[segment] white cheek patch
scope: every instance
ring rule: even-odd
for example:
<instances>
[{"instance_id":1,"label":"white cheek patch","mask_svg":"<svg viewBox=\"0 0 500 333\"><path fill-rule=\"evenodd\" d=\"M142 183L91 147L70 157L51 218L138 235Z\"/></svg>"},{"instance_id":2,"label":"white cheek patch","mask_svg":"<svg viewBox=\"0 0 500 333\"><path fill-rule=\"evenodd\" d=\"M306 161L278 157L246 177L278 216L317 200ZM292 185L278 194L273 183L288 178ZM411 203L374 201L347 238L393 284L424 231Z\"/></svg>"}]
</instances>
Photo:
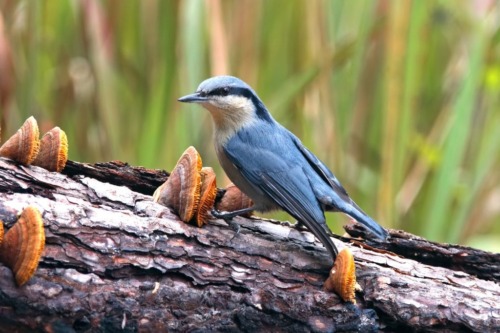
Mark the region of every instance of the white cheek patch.
<instances>
[{"instance_id":1,"label":"white cheek patch","mask_svg":"<svg viewBox=\"0 0 500 333\"><path fill-rule=\"evenodd\" d=\"M241 96L221 96L211 100L210 103L217 108L226 110L241 111L253 111L254 107L252 102L248 98Z\"/></svg>"},{"instance_id":2,"label":"white cheek patch","mask_svg":"<svg viewBox=\"0 0 500 333\"><path fill-rule=\"evenodd\" d=\"M250 111L254 111L254 106L252 102L248 98L241 96L225 96L227 97L223 98L225 103L233 108L241 110Z\"/></svg>"},{"instance_id":3,"label":"white cheek patch","mask_svg":"<svg viewBox=\"0 0 500 333\"><path fill-rule=\"evenodd\" d=\"M256 112L255 107L250 99L242 96L221 96L214 98L203 104L204 107L210 111L215 125L215 133L217 144L222 144L236 132L243 127L251 125L256 120L255 113Z\"/></svg>"}]
</instances>

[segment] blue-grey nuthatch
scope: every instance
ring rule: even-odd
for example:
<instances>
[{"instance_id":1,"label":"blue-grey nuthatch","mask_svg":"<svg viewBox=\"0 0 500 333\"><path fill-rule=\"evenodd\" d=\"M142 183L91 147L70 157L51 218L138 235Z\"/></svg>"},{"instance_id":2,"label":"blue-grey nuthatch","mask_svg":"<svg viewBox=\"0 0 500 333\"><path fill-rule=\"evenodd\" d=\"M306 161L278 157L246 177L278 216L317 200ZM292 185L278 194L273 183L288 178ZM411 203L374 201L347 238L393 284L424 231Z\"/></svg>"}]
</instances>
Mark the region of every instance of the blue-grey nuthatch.
<instances>
[{"instance_id":1,"label":"blue-grey nuthatch","mask_svg":"<svg viewBox=\"0 0 500 333\"><path fill-rule=\"evenodd\" d=\"M216 153L221 164L231 181L253 200L254 206L250 208L226 213L212 212L215 217L227 219L254 210L264 212L281 208L305 225L325 246L334 260L338 252L330 237L331 233L325 222L324 211L339 211L345 213L364 225L378 238L386 240L388 233L357 206L334 175L316 156L305 147L297 137L274 120L263 103L251 87L238 78L230 76L217 76L203 81L195 93L179 98L180 102L199 103L211 113L215 129L214 140Z\"/></svg>"}]
</instances>

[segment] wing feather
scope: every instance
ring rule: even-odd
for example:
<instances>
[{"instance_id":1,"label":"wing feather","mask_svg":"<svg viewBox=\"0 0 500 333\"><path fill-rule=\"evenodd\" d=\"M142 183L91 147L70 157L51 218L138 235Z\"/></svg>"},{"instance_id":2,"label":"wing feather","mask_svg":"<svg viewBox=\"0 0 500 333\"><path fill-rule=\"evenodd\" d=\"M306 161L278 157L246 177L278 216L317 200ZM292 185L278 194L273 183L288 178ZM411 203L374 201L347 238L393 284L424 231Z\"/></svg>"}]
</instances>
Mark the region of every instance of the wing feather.
<instances>
[{"instance_id":1,"label":"wing feather","mask_svg":"<svg viewBox=\"0 0 500 333\"><path fill-rule=\"evenodd\" d=\"M376 236L381 239L386 239L388 236L387 232L361 209L349 196L347 192L330 170L311 152L292 134L291 134L293 141L297 147L302 153L316 173L330 186L338 197L338 199L331 195L325 196L319 195L318 198L328 209L339 210L349 215L367 227Z\"/></svg>"},{"instance_id":2,"label":"wing feather","mask_svg":"<svg viewBox=\"0 0 500 333\"><path fill-rule=\"evenodd\" d=\"M331 232L327 226L322 208L314 193L309 180L302 167L305 162L297 151L284 131L280 130L269 131L269 128L266 133L274 133L274 138L261 141L261 136L242 130L223 147L224 154L238 170L246 181L258 188L279 206L304 224L322 243L334 259L337 254L337 249L329 236Z\"/></svg>"},{"instance_id":3,"label":"wing feather","mask_svg":"<svg viewBox=\"0 0 500 333\"><path fill-rule=\"evenodd\" d=\"M290 182L290 176L295 176L298 172L289 171L286 177L279 173L262 174L263 182L261 186L262 190L280 205L286 211L304 224L321 242L329 252L333 258L336 258L338 252L330 237L331 233L326 224L324 216L319 203L315 200L316 206L312 204L310 198L302 192L295 182ZM302 180L308 184L307 178Z\"/></svg>"},{"instance_id":4,"label":"wing feather","mask_svg":"<svg viewBox=\"0 0 500 333\"><path fill-rule=\"evenodd\" d=\"M339 181L327 167L307 148L292 134L292 138L296 146L303 155L307 160L313 169L320 175L322 179L330 185L332 189L336 192L339 197L347 202L351 203L352 201L344 187L343 187Z\"/></svg>"}]
</instances>

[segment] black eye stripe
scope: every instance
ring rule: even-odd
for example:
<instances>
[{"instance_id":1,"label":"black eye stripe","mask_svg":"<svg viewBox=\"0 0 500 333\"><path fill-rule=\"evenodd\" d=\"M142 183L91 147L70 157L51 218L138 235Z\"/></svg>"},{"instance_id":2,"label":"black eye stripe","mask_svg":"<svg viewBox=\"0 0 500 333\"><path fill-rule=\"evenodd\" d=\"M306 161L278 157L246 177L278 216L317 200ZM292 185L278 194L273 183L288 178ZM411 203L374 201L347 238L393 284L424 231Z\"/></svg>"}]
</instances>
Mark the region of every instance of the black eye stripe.
<instances>
[{"instance_id":1,"label":"black eye stripe","mask_svg":"<svg viewBox=\"0 0 500 333\"><path fill-rule=\"evenodd\" d=\"M253 95L251 91L245 88L233 87L219 87L221 88L217 88L210 91L206 90L202 90L197 93L202 97L213 96L225 96L230 95L241 96L249 98L252 98Z\"/></svg>"},{"instance_id":2,"label":"black eye stripe","mask_svg":"<svg viewBox=\"0 0 500 333\"><path fill-rule=\"evenodd\" d=\"M216 96L226 96L228 95L230 90L229 87L221 87L223 88L219 88L212 90L209 94L209 95Z\"/></svg>"}]
</instances>

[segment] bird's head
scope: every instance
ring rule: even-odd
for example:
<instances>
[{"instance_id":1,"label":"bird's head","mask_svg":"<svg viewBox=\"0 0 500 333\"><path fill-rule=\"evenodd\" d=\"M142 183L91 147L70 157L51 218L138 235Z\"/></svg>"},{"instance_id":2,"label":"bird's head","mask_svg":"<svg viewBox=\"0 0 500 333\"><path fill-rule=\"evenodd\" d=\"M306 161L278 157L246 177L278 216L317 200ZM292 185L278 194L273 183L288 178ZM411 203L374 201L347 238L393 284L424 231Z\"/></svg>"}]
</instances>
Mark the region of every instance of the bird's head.
<instances>
[{"instance_id":1,"label":"bird's head","mask_svg":"<svg viewBox=\"0 0 500 333\"><path fill-rule=\"evenodd\" d=\"M194 103L199 103L210 112L213 118L216 130L224 130L234 132L240 128L249 125L260 118L265 119L271 119L269 114L264 105L250 86L238 78L230 76L217 76L208 79L202 82L195 93L179 98L179 102Z\"/></svg>"}]
</instances>

